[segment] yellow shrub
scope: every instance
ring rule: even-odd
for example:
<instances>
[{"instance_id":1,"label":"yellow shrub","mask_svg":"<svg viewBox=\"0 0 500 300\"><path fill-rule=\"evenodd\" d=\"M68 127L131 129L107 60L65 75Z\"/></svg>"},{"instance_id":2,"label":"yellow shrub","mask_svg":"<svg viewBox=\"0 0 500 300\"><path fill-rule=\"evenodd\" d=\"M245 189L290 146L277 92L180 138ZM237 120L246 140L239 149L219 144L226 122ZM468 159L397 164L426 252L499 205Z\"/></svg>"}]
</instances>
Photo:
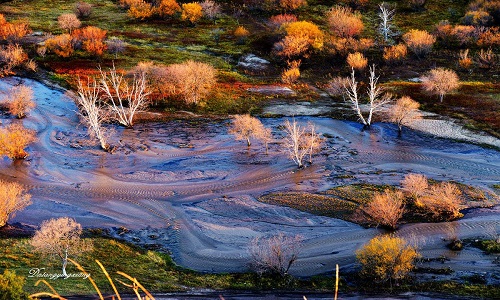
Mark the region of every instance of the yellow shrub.
<instances>
[{"instance_id":1,"label":"yellow shrub","mask_svg":"<svg viewBox=\"0 0 500 300\"><path fill-rule=\"evenodd\" d=\"M393 63L398 62L404 59L407 55L407 49L406 45L402 44L398 44L384 49L383 57L385 61L389 63Z\"/></svg>"},{"instance_id":2,"label":"yellow shrub","mask_svg":"<svg viewBox=\"0 0 500 300\"><path fill-rule=\"evenodd\" d=\"M20 124L12 124L6 127L0 128L0 156L6 156L12 159L23 159L27 157L28 153L24 149L32 142L36 140L35 131L28 129L24 127Z\"/></svg>"},{"instance_id":3,"label":"yellow shrub","mask_svg":"<svg viewBox=\"0 0 500 300\"><path fill-rule=\"evenodd\" d=\"M63 57L68 57L72 55L74 51L72 40L71 36L68 34L63 34L50 38L45 41L45 45L48 50L55 53L57 55Z\"/></svg>"},{"instance_id":4,"label":"yellow shrub","mask_svg":"<svg viewBox=\"0 0 500 300\"><path fill-rule=\"evenodd\" d=\"M414 267L414 260L420 256L415 247L408 245L404 239L391 236L380 236L372 239L362 248L356 251L356 257L362 266L361 274L379 282L391 282L404 279Z\"/></svg>"},{"instance_id":5,"label":"yellow shrub","mask_svg":"<svg viewBox=\"0 0 500 300\"><path fill-rule=\"evenodd\" d=\"M347 58L347 62L349 66L355 69L360 70L365 69L368 63L368 61L364 56L363 54L359 52L354 52L356 53L350 53Z\"/></svg>"},{"instance_id":6,"label":"yellow shrub","mask_svg":"<svg viewBox=\"0 0 500 300\"><path fill-rule=\"evenodd\" d=\"M431 50L436 40L434 36L423 30L417 30L413 29L403 35L403 39L410 50L415 53L418 57L428 54Z\"/></svg>"},{"instance_id":7,"label":"yellow shrub","mask_svg":"<svg viewBox=\"0 0 500 300\"><path fill-rule=\"evenodd\" d=\"M152 5L144 1L138 1L132 3L128 11L129 16L133 17L131 18L139 19L143 20L149 18L153 15L154 11Z\"/></svg>"},{"instance_id":8,"label":"yellow shrub","mask_svg":"<svg viewBox=\"0 0 500 300\"><path fill-rule=\"evenodd\" d=\"M202 6L197 2L191 2L193 3L188 3L182 4L182 8L181 19L183 20L187 20L193 24L197 22L199 19L203 17L203 15Z\"/></svg>"}]
</instances>

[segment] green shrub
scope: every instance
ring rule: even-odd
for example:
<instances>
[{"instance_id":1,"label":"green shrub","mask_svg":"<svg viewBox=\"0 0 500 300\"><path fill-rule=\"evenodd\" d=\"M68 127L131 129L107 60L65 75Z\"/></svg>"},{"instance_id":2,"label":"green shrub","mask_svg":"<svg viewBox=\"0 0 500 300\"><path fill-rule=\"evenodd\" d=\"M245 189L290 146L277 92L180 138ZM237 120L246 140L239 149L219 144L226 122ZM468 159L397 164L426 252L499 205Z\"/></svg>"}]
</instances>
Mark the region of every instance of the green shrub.
<instances>
[{"instance_id":1,"label":"green shrub","mask_svg":"<svg viewBox=\"0 0 500 300\"><path fill-rule=\"evenodd\" d=\"M28 294L23 291L23 287L26 279L22 276L17 276L14 271L5 270L3 274L0 277L0 300L16 300L29 299Z\"/></svg>"}]
</instances>

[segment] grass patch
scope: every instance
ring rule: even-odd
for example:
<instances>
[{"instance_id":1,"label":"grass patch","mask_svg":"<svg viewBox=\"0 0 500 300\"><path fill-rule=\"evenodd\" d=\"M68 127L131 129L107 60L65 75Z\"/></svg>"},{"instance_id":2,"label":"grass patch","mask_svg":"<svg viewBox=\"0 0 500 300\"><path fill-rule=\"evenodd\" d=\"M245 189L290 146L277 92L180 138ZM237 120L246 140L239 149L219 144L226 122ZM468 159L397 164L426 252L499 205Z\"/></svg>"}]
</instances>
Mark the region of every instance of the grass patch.
<instances>
[{"instance_id":1,"label":"grass patch","mask_svg":"<svg viewBox=\"0 0 500 300\"><path fill-rule=\"evenodd\" d=\"M455 296L470 296L491 299L497 299L500 294L500 286L498 285L471 284L467 283L462 284L452 281L428 281L430 282L420 283L415 285L414 288L417 290L421 290L441 293Z\"/></svg>"}]
</instances>

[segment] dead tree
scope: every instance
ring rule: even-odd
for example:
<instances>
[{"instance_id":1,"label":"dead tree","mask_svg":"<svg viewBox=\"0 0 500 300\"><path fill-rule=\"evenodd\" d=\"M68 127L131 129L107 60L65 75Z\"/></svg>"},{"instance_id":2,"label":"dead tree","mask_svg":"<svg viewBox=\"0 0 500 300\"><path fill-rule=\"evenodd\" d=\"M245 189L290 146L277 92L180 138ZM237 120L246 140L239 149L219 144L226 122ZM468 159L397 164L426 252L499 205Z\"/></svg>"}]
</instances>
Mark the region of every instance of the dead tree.
<instances>
[{"instance_id":1,"label":"dead tree","mask_svg":"<svg viewBox=\"0 0 500 300\"><path fill-rule=\"evenodd\" d=\"M308 123L306 127L298 125L298 124L294 118L291 123L289 120L285 120L284 129L286 134L285 138L285 142L284 147L288 150L289 156L297 165L299 169L304 167L304 158L309 154L309 162L312 163L312 155L318 151L321 143L319 136L315 131L315 127L312 123Z\"/></svg>"},{"instance_id":2,"label":"dead tree","mask_svg":"<svg viewBox=\"0 0 500 300\"><path fill-rule=\"evenodd\" d=\"M79 114L84 124L87 126L89 135L93 138L96 138L100 143L101 148L105 150L109 150L109 145L107 142L107 136L102 125L108 118L108 114L104 109L99 97L100 87L95 79L88 79L85 86L79 78L78 85L78 93L77 102L81 111Z\"/></svg>"},{"instance_id":3,"label":"dead tree","mask_svg":"<svg viewBox=\"0 0 500 300\"><path fill-rule=\"evenodd\" d=\"M122 125L128 127L132 127L134 118L137 111L144 109L148 106L149 102L148 97L150 93L147 89L146 78L145 73L134 74L133 78L130 83L123 75L117 73L115 66L113 64L113 68L109 70L109 73L103 72L100 68L100 81L101 89L104 93L104 97L108 100L108 107L115 115L116 120Z\"/></svg>"},{"instance_id":4,"label":"dead tree","mask_svg":"<svg viewBox=\"0 0 500 300\"><path fill-rule=\"evenodd\" d=\"M393 30L394 27L393 20L395 12L395 9L389 9L387 4L383 1L379 6L380 11L378 15L378 16L380 20L379 28L378 29L383 38L385 43L388 43L395 34Z\"/></svg>"},{"instance_id":5,"label":"dead tree","mask_svg":"<svg viewBox=\"0 0 500 300\"><path fill-rule=\"evenodd\" d=\"M344 100L348 102L356 113L362 124L366 127L370 127L371 125L373 114L381 109L382 106L392 101L392 95L385 93L383 89L378 85L378 81L379 77L375 73L375 64L370 69L369 85L367 90L368 102L368 106L369 113L367 118L364 117L360 106L360 101L358 93L358 82L356 81L354 68L352 68L351 76L347 85L344 89Z\"/></svg>"},{"instance_id":6,"label":"dead tree","mask_svg":"<svg viewBox=\"0 0 500 300\"><path fill-rule=\"evenodd\" d=\"M252 240L250 246L250 253L252 260L251 265L254 270L260 274L266 273L273 275L278 275L285 277L288 273L291 267L297 259L300 251L301 242L302 238L299 236L285 236L282 232L277 235L266 238L257 237Z\"/></svg>"}]
</instances>

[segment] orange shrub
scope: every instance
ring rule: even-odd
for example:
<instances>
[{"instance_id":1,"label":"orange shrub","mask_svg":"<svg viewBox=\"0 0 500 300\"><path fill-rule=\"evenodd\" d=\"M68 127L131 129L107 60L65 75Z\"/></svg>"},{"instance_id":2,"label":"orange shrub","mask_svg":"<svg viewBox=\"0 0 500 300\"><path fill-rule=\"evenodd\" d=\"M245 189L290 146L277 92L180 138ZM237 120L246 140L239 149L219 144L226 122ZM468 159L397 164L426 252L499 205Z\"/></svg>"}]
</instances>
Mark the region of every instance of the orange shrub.
<instances>
[{"instance_id":1,"label":"orange shrub","mask_svg":"<svg viewBox=\"0 0 500 300\"><path fill-rule=\"evenodd\" d=\"M466 50L461 50L459 53L459 61L458 59L459 66L465 69L469 69L472 66L473 62L471 58L469 56L469 49L464 49Z\"/></svg>"},{"instance_id":2,"label":"orange shrub","mask_svg":"<svg viewBox=\"0 0 500 300\"><path fill-rule=\"evenodd\" d=\"M6 156L12 159L22 159L26 158L29 154L24 150L28 145L36 140L36 135L35 131L25 128L23 125L15 123L16 124L11 124L5 127L0 128L0 156Z\"/></svg>"},{"instance_id":3,"label":"orange shrub","mask_svg":"<svg viewBox=\"0 0 500 300\"><path fill-rule=\"evenodd\" d=\"M434 36L430 34L426 31L413 29L403 35L403 39L410 50L415 53L418 57L424 56L430 52L436 40Z\"/></svg>"},{"instance_id":4,"label":"orange shrub","mask_svg":"<svg viewBox=\"0 0 500 300\"><path fill-rule=\"evenodd\" d=\"M356 53L350 53L347 57L347 64L351 67L358 70L361 70L365 69L368 63L368 61L364 56L363 54L359 52L354 52Z\"/></svg>"},{"instance_id":5,"label":"orange shrub","mask_svg":"<svg viewBox=\"0 0 500 300\"><path fill-rule=\"evenodd\" d=\"M62 35L55 36L46 40L45 43L46 48L57 55L63 57L68 57L72 55L74 51L72 40L71 36L68 34L60 34Z\"/></svg>"},{"instance_id":6,"label":"orange shrub","mask_svg":"<svg viewBox=\"0 0 500 300\"><path fill-rule=\"evenodd\" d=\"M11 23L6 21L4 16L0 14L1 17L0 22L0 38L10 41L17 41L23 37L30 32L28 23L20 20Z\"/></svg>"},{"instance_id":7,"label":"orange shrub","mask_svg":"<svg viewBox=\"0 0 500 300\"><path fill-rule=\"evenodd\" d=\"M299 68L301 62L299 61L293 61L289 63L289 68L284 70L281 75L281 79L283 83L290 84L297 82L297 81L300 76L300 72Z\"/></svg>"},{"instance_id":8,"label":"orange shrub","mask_svg":"<svg viewBox=\"0 0 500 300\"><path fill-rule=\"evenodd\" d=\"M155 11L152 5L151 4L141 0L139 1L133 1L130 5L130 7L128 11L128 15L133 18L143 20L149 18L153 15Z\"/></svg>"},{"instance_id":9,"label":"orange shrub","mask_svg":"<svg viewBox=\"0 0 500 300\"><path fill-rule=\"evenodd\" d=\"M193 3L188 3L182 4L182 8L181 19L183 20L187 20L192 24L196 23L199 19L203 17L203 15L202 6L197 2L191 2Z\"/></svg>"},{"instance_id":10,"label":"orange shrub","mask_svg":"<svg viewBox=\"0 0 500 300\"><path fill-rule=\"evenodd\" d=\"M294 22L298 20L296 16L291 14L279 14L281 15L276 15L271 17L268 22L269 26L276 30L280 28L284 25Z\"/></svg>"},{"instance_id":11,"label":"orange shrub","mask_svg":"<svg viewBox=\"0 0 500 300\"><path fill-rule=\"evenodd\" d=\"M242 26L238 26L235 30L233 34L238 39L238 43L239 43L243 44L250 33L249 32L246 28Z\"/></svg>"},{"instance_id":12,"label":"orange shrub","mask_svg":"<svg viewBox=\"0 0 500 300\"><path fill-rule=\"evenodd\" d=\"M353 37L359 35L363 31L364 27L363 23L360 16L352 12L353 11L349 8L336 5L330 9L327 13L327 19L330 29L336 37L346 38Z\"/></svg>"},{"instance_id":13,"label":"orange shrub","mask_svg":"<svg viewBox=\"0 0 500 300\"><path fill-rule=\"evenodd\" d=\"M156 12L162 17L168 17L172 16L176 13L181 11L181 7L180 6L177 2L176 0L161 0L161 1L156 9Z\"/></svg>"},{"instance_id":14,"label":"orange shrub","mask_svg":"<svg viewBox=\"0 0 500 300\"><path fill-rule=\"evenodd\" d=\"M73 34L74 39L78 42L82 44L82 48L86 51L94 55L98 55L99 56L103 54L107 47L104 41L107 31L94 26L87 26L87 27L80 29L75 30Z\"/></svg>"},{"instance_id":15,"label":"orange shrub","mask_svg":"<svg viewBox=\"0 0 500 300\"><path fill-rule=\"evenodd\" d=\"M493 28L488 28L486 31L481 34L478 41L478 45L482 47L493 47L500 46L500 28L496 27L491 27Z\"/></svg>"},{"instance_id":16,"label":"orange shrub","mask_svg":"<svg viewBox=\"0 0 500 300\"><path fill-rule=\"evenodd\" d=\"M370 48L374 45L374 41L371 39L363 38L359 40L351 37L347 38L332 37L329 42L329 47L332 52L336 52L342 55L345 55L352 51L360 52L364 52Z\"/></svg>"},{"instance_id":17,"label":"orange shrub","mask_svg":"<svg viewBox=\"0 0 500 300\"><path fill-rule=\"evenodd\" d=\"M307 1L305 0L279 0L279 6L285 10L295 10L299 8L307 5Z\"/></svg>"},{"instance_id":18,"label":"orange shrub","mask_svg":"<svg viewBox=\"0 0 500 300\"><path fill-rule=\"evenodd\" d=\"M397 44L399 45L396 45L384 48L383 57L385 61L389 63L393 63L401 61L407 56L407 49L406 45L402 44Z\"/></svg>"}]
</instances>

